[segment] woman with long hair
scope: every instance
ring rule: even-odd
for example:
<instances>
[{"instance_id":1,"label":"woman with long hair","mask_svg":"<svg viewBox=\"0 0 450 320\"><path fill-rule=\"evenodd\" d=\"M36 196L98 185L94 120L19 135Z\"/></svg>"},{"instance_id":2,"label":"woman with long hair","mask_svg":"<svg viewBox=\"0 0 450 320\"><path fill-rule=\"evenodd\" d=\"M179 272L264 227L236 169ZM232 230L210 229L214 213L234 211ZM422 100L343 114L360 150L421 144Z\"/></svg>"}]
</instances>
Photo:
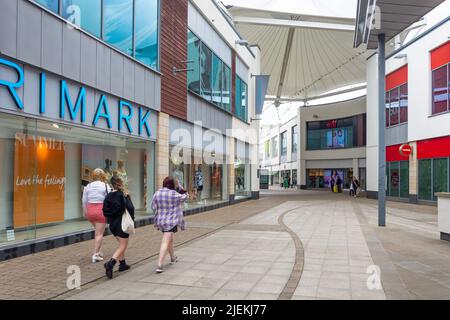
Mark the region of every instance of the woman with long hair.
<instances>
[{"instance_id":1,"label":"woman with long hair","mask_svg":"<svg viewBox=\"0 0 450 320\"><path fill-rule=\"evenodd\" d=\"M178 225L183 231L185 228L185 223L181 206L188 198L188 194L180 183L172 177L166 177L163 182L163 188L159 190L154 194L152 202L152 208L155 213L155 219L154 226L163 233L156 273L161 273L164 271L163 266L163 262L168 252L171 259L171 264L177 263L177 258L174 253L173 241L174 235L178 230Z\"/></svg>"},{"instance_id":2,"label":"woman with long hair","mask_svg":"<svg viewBox=\"0 0 450 320\"><path fill-rule=\"evenodd\" d=\"M94 253L92 257L92 262L94 263L103 260L103 254L101 250L104 232L106 227L106 221L102 209L104 200L111 189L106 182L106 174L102 169L98 168L93 171L93 181L84 188L82 200L83 209L83 213L95 229L95 244Z\"/></svg>"},{"instance_id":3,"label":"woman with long hair","mask_svg":"<svg viewBox=\"0 0 450 320\"><path fill-rule=\"evenodd\" d=\"M129 234L124 232L122 229L122 216L127 209L134 222L134 207L132 202L130 196L125 189L123 179L114 175L111 179L113 190L106 197L103 206L103 214L108 220L110 231L116 238L119 244L119 246L114 253L111 259L104 264L106 276L111 279L113 276L113 269L118 260L119 262L119 272L125 271L131 268L126 264L125 257L125 252L128 246Z\"/></svg>"}]
</instances>

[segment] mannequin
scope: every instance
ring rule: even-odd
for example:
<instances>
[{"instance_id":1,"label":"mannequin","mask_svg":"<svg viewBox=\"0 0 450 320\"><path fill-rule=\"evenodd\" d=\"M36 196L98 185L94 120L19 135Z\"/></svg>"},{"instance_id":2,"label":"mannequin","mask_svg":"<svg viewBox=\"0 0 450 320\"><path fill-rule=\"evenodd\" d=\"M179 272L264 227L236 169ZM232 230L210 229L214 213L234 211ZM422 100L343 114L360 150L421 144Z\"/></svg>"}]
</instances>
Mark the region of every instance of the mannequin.
<instances>
[{"instance_id":1,"label":"mannequin","mask_svg":"<svg viewBox=\"0 0 450 320\"><path fill-rule=\"evenodd\" d=\"M203 174L201 170L201 165L199 165L196 170L194 180L194 186L197 192L197 201L198 199L200 203L202 199L201 196L203 188Z\"/></svg>"},{"instance_id":2,"label":"mannequin","mask_svg":"<svg viewBox=\"0 0 450 320\"><path fill-rule=\"evenodd\" d=\"M105 159L105 164L104 173L105 171L107 178L108 183L113 175L113 172L111 168L112 162L113 161L109 159Z\"/></svg>"}]
</instances>

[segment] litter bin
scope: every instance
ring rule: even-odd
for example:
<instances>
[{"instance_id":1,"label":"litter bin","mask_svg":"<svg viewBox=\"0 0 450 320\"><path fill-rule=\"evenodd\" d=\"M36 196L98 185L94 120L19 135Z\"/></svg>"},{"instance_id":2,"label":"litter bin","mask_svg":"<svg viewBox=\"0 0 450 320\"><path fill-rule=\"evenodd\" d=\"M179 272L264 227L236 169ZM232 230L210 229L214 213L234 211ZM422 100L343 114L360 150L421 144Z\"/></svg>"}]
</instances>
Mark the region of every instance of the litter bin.
<instances>
[{"instance_id":1,"label":"litter bin","mask_svg":"<svg viewBox=\"0 0 450 320\"><path fill-rule=\"evenodd\" d=\"M438 226L440 234L440 240L450 241L450 193L436 193L438 200Z\"/></svg>"}]
</instances>

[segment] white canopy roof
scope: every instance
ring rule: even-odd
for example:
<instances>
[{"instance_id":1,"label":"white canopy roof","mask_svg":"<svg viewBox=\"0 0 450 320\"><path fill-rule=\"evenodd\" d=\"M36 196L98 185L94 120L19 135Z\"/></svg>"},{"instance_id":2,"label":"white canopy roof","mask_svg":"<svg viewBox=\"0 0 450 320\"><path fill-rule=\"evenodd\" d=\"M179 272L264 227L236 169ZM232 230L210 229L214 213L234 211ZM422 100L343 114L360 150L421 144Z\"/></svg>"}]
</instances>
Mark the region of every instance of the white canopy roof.
<instances>
[{"instance_id":1,"label":"white canopy roof","mask_svg":"<svg viewBox=\"0 0 450 320\"><path fill-rule=\"evenodd\" d=\"M258 44L262 51L261 72L271 76L268 91L268 98L272 97L277 103L284 98L295 98L301 100L310 99L322 94L342 87L365 82L366 66L366 59L369 55L365 48L353 49L353 38L355 26L356 6L357 1L353 0L334 1L324 0L306 0L302 1L286 0L280 1L226 0L222 2L227 5L239 32L251 44ZM263 9L254 9L255 5ZM253 5L253 8L244 7Z\"/></svg>"}]
</instances>

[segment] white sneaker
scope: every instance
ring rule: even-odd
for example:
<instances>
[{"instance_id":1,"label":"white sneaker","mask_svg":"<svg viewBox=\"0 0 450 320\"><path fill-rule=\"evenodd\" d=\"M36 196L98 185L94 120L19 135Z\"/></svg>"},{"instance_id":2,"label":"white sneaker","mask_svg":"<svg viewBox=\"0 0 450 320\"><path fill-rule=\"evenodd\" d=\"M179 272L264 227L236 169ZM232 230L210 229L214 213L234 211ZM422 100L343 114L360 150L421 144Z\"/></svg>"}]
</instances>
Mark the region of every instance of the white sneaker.
<instances>
[{"instance_id":1,"label":"white sneaker","mask_svg":"<svg viewBox=\"0 0 450 320\"><path fill-rule=\"evenodd\" d=\"M99 262L99 261L103 261L105 259L98 254L94 254L92 257L92 263Z\"/></svg>"}]
</instances>

